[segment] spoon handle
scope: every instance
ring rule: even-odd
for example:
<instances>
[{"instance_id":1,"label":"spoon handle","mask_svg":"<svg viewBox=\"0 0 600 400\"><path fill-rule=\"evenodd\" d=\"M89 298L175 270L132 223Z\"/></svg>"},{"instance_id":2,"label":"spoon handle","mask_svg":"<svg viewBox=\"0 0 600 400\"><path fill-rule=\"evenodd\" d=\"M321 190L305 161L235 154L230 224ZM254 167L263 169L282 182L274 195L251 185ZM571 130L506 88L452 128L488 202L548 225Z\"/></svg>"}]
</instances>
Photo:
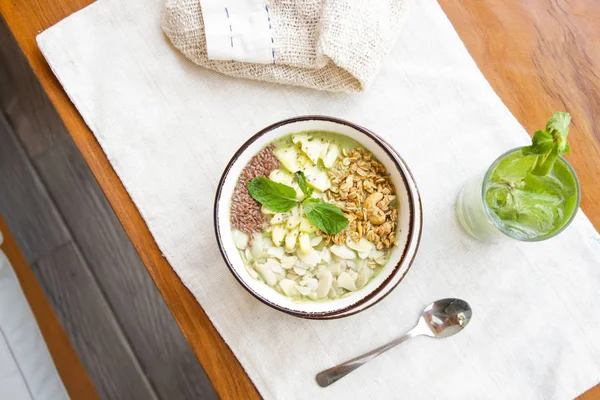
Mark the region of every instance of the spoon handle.
<instances>
[{"instance_id":1,"label":"spoon handle","mask_svg":"<svg viewBox=\"0 0 600 400\"><path fill-rule=\"evenodd\" d=\"M316 380L319 386L323 387L327 387L356 369L383 353L388 350L400 344L413 337L423 334L418 330L419 326L415 326L415 327L402 336L388 343L355 358L321 372L316 375Z\"/></svg>"}]
</instances>

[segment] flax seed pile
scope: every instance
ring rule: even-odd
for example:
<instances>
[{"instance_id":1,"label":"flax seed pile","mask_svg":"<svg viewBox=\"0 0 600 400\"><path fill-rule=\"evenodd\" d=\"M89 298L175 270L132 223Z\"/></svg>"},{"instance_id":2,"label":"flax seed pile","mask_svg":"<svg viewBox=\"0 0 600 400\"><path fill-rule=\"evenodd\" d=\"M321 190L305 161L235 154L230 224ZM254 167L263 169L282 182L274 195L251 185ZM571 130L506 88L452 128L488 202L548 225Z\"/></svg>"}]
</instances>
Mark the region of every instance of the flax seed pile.
<instances>
[{"instance_id":1,"label":"flax seed pile","mask_svg":"<svg viewBox=\"0 0 600 400\"><path fill-rule=\"evenodd\" d=\"M233 226L237 229L248 234L255 232L261 232L263 228L263 224L266 220L264 215L260 211L260 204L252 198L248 191L247 186L248 182L257 177L262 176L268 177L272 170L279 168L280 164L273 152L275 145L269 145L254 156L241 172L236 186L234 190L232 198L230 219Z\"/></svg>"}]
</instances>

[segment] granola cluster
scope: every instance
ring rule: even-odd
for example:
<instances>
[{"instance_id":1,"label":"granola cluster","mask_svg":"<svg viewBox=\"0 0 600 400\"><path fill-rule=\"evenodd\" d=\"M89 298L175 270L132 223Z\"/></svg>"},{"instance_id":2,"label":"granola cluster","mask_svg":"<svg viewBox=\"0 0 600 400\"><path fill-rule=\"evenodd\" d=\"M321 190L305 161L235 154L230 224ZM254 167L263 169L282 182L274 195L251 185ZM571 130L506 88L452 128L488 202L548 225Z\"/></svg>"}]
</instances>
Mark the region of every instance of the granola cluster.
<instances>
[{"instance_id":1,"label":"granola cluster","mask_svg":"<svg viewBox=\"0 0 600 400\"><path fill-rule=\"evenodd\" d=\"M332 241L337 244L344 244L349 236L353 241L357 242L363 237L375 244L377 250L387 249L393 246L396 239L396 232L398 212L396 205L395 189L384 166L373 157L372 153L361 148L356 148L352 150L344 149L340 155L340 161L328 172L332 185L325 195L325 200L341 208L350 222L348 228L336 235L324 235L327 242Z\"/></svg>"}]
</instances>

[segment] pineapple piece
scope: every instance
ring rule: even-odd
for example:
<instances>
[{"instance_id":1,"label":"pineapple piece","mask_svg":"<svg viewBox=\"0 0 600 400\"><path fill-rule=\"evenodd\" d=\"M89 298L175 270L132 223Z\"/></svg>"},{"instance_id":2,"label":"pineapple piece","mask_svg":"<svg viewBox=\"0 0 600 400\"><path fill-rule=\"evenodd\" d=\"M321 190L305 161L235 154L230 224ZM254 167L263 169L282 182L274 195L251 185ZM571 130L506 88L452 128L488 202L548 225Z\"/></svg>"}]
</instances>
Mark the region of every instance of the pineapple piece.
<instances>
[{"instance_id":1,"label":"pineapple piece","mask_svg":"<svg viewBox=\"0 0 600 400\"><path fill-rule=\"evenodd\" d=\"M327 173L316 166L312 166L303 170L306 177L308 185L309 185L318 190L323 192L327 190L332 186Z\"/></svg>"},{"instance_id":2,"label":"pineapple piece","mask_svg":"<svg viewBox=\"0 0 600 400\"><path fill-rule=\"evenodd\" d=\"M279 148L274 150L274 154L280 162L284 168L286 168L289 172L293 173L301 169L298 163L298 158L299 154L297 150L291 146L287 148Z\"/></svg>"},{"instance_id":3,"label":"pineapple piece","mask_svg":"<svg viewBox=\"0 0 600 400\"><path fill-rule=\"evenodd\" d=\"M299 232L298 228L296 228L291 231L288 232L285 238L285 249L289 252L293 251L295 247L299 233Z\"/></svg>"},{"instance_id":4,"label":"pineapple piece","mask_svg":"<svg viewBox=\"0 0 600 400\"><path fill-rule=\"evenodd\" d=\"M303 134L293 135L292 140L295 144L299 144L301 149L306 156L315 164L317 164L318 160L324 152L327 152L327 148L329 145L329 141L324 138L315 138L315 137Z\"/></svg>"},{"instance_id":5,"label":"pineapple piece","mask_svg":"<svg viewBox=\"0 0 600 400\"><path fill-rule=\"evenodd\" d=\"M327 168L331 168L339 155L339 150L338 146L332 144L328 148L325 154L321 157L323 162L323 165Z\"/></svg>"},{"instance_id":6,"label":"pineapple piece","mask_svg":"<svg viewBox=\"0 0 600 400\"><path fill-rule=\"evenodd\" d=\"M281 183L290 186L294 180L293 175L281 169L276 169L272 171L271 172L268 178L275 182Z\"/></svg>"},{"instance_id":7,"label":"pineapple piece","mask_svg":"<svg viewBox=\"0 0 600 400\"><path fill-rule=\"evenodd\" d=\"M303 232L309 233L313 233L317 232L317 228L305 217L302 217L300 223L300 231Z\"/></svg>"},{"instance_id":8,"label":"pineapple piece","mask_svg":"<svg viewBox=\"0 0 600 400\"><path fill-rule=\"evenodd\" d=\"M310 241L310 237L308 233L302 232L300 232L298 239L299 247L301 252L305 254L307 254L312 248Z\"/></svg>"},{"instance_id":9,"label":"pineapple piece","mask_svg":"<svg viewBox=\"0 0 600 400\"><path fill-rule=\"evenodd\" d=\"M302 201L305 197L305 196L300 187L295 180L293 183L288 186L291 186L296 192L296 198L298 201Z\"/></svg>"},{"instance_id":10,"label":"pineapple piece","mask_svg":"<svg viewBox=\"0 0 600 400\"><path fill-rule=\"evenodd\" d=\"M297 206L293 208L292 207L290 215L287 217L286 226L287 229L290 230L297 227L300 224L301 220L300 210L298 206Z\"/></svg>"},{"instance_id":11,"label":"pineapple piece","mask_svg":"<svg viewBox=\"0 0 600 400\"><path fill-rule=\"evenodd\" d=\"M271 231L272 240L275 246L277 246L277 247L281 245L287 232L285 228L285 227L278 225L272 227L272 233Z\"/></svg>"},{"instance_id":12,"label":"pineapple piece","mask_svg":"<svg viewBox=\"0 0 600 400\"><path fill-rule=\"evenodd\" d=\"M295 144L302 143L306 141L308 141L308 135L303 133L298 133L300 134L296 134L292 135L292 142Z\"/></svg>"},{"instance_id":13,"label":"pineapple piece","mask_svg":"<svg viewBox=\"0 0 600 400\"><path fill-rule=\"evenodd\" d=\"M261 213L265 215L273 215L276 213L263 206L261 206Z\"/></svg>"},{"instance_id":14,"label":"pineapple piece","mask_svg":"<svg viewBox=\"0 0 600 400\"><path fill-rule=\"evenodd\" d=\"M306 167L308 167L314 165L312 161L304 154L303 153L299 153L297 160L298 164L299 165L301 170Z\"/></svg>"},{"instance_id":15,"label":"pineapple piece","mask_svg":"<svg viewBox=\"0 0 600 400\"><path fill-rule=\"evenodd\" d=\"M271 219L270 221L271 225L275 225L284 223L286 220L288 216L288 214L286 213L276 213Z\"/></svg>"}]
</instances>

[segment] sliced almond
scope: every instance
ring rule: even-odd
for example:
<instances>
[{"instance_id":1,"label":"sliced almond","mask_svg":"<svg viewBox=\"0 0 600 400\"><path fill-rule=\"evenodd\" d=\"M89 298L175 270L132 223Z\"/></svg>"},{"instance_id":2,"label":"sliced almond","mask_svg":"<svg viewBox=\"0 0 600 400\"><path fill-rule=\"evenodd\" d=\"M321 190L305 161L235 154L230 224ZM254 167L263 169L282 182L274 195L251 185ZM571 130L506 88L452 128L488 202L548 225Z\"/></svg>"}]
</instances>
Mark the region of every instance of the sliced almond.
<instances>
[{"instance_id":1,"label":"sliced almond","mask_svg":"<svg viewBox=\"0 0 600 400\"><path fill-rule=\"evenodd\" d=\"M370 252L374 247L373 243L363 237L357 242L351 239L350 235L346 241L346 245L351 249L356 251L360 253Z\"/></svg>"},{"instance_id":2,"label":"sliced almond","mask_svg":"<svg viewBox=\"0 0 600 400\"><path fill-rule=\"evenodd\" d=\"M281 247L269 247L266 252L267 254L276 258L280 260L285 256L285 252L283 248Z\"/></svg>"},{"instance_id":3,"label":"sliced almond","mask_svg":"<svg viewBox=\"0 0 600 400\"><path fill-rule=\"evenodd\" d=\"M238 249L243 250L245 250L248 246L249 239L249 235L236 229L235 228L232 232L234 243Z\"/></svg>"},{"instance_id":4,"label":"sliced almond","mask_svg":"<svg viewBox=\"0 0 600 400\"><path fill-rule=\"evenodd\" d=\"M356 291L357 289L355 283L355 282L349 274L345 272L341 273L337 280L339 287L343 288L349 291Z\"/></svg>"},{"instance_id":5,"label":"sliced almond","mask_svg":"<svg viewBox=\"0 0 600 400\"><path fill-rule=\"evenodd\" d=\"M265 265L266 264L256 263L256 268L258 272L266 283L270 286L274 286L277 282L277 278L275 274L271 269L271 268Z\"/></svg>"},{"instance_id":6,"label":"sliced almond","mask_svg":"<svg viewBox=\"0 0 600 400\"><path fill-rule=\"evenodd\" d=\"M356 253L345 245L341 244L343 245L332 245L330 248L331 253L332 253L339 257L343 259L355 259L356 257Z\"/></svg>"},{"instance_id":7,"label":"sliced almond","mask_svg":"<svg viewBox=\"0 0 600 400\"><path fill-rule=\"evenodd\" d=\"M279 282L279 285L282 290L286 296L292 297L296 297L300 295L299 291L297 290L297 286L295 281L288 279L284 279Z\"/></svg>"},{"instance_id":8,"label":"sliced almond","mask_svg":"<svg viewBox=\"0 0 600 400\"><path fill-rule=\"evenodd\" d=\"M313 267L317 265L321 260L321 257L320 252L311 248L305 255L299 248L296 254L299 260L300 260L309 266Z\"/></svg>"},{"instance_id":9,"label":"sliced almond","mask_svg":"<svg viewBox=\"0 0 600 400\"><path fill-rule=\"evenodd\" d=\"M318 298L323 298L327 297L332 285L333 277L331 272L327 270L321 272L318 276L319 281L318 286L316 292Z\"/></svg>"},{"instance_id":10,"label":"sliced almond","mask_svg":"<svg viewBox=\"0 0 600 400\"><path fill-rule=\"evenodd\" d=\"M315 247L321 243L323 239L323 237L319 235L317 235L311 239L311 246L314 247Z\"/></svg>"}]
</instances>

